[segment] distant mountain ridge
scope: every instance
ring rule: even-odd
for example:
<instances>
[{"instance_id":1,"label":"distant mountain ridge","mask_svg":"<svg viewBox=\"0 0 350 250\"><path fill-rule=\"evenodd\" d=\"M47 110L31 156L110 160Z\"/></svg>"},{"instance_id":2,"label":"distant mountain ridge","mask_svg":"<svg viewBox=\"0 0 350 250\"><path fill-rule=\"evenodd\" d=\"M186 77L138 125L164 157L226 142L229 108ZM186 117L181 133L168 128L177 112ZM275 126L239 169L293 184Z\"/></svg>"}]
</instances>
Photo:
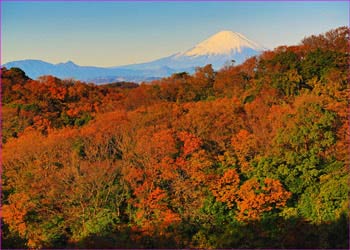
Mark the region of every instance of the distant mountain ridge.
<instances>
[{"instance_id":1,"label":"distant mountain ridge","mask_svg":"<svg viewBox=\"0 0 350 250\"><path fill-rule=\"evenodd\" d=\"M63 79L68 78L72 78L83 81L97 83L97 84L118 81L125 81L125 80L138 82L148 80L156 79L177 72L168 68L162 68L145 71L136 70L124 68L109 68L89 66L80 66L70 61L63 63L53 64L39 60L21 60L19 61L15 61L4 64L3 66L7 68L18 67L25 71L27 75L33 79L35 79L43 75L52 75Z\"/></svg>"},{"instance_id":2,"label":"distant mountain ridge","mask_svg":"<svg viewBox=\"0 0 350 250\"><path fill-rule=\"evenodd\" d=\"M250 40L241 34L236 32L226 30L217 33L190 49L184 52L180 52L160 59L145 63L111 67L80 66L71 61L63 63L53 64L39 60L23 60L10 62L3 65L8 68L14 67L18 67L25 71L28 76L34 79L43 75L52 75L61 78L75 78L75 79L99 84L103 83L119 81L131 81L140 82L169 76L174 73L185 71L193 74L196 67L201 67L210 64L217 70L234 60L238 65L248 58L259 54L266 48Z\"/></svg>"}]
</instances>

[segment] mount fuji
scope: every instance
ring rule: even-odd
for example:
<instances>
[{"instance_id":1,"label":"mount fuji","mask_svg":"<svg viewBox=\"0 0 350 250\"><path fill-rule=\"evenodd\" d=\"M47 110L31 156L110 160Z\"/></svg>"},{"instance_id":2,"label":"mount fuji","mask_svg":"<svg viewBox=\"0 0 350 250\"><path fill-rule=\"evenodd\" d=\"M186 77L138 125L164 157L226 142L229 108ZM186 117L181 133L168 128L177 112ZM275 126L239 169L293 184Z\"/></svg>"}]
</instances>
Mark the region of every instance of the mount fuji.
<instances>
[{"instance_id":1,"label":"mount fuji","mask_svg":"<svg viewBox=\"0 0 350 250\"><path fill-rule=\"evenodd\" d=\"M42 75L52 75L61 78L74 78L79 80L97 83L97 84L118 81L133 81L138 82L150 80L168 76L174 73L186 71L192 74L196 67L201 67L210 64L217 70L234 61L236 65L244 62L247 58L258 55L266 48L250 40L240 33L225 30L217 33L186 51L177 53L160 59L145 63L103 68L104 67L82 66L77 65L70 61L65 63L53 64L38 60L27 60L15 61L4 64L5 68L18 67L25 71L28 76L32 78L36 78Z\"/></svg>"},{"instance_id":2,"label":"mount fuji","mask_svg":"<svg viewBox=\"0 0 350 250\"><path fill-rule=\"evenodd\" d=\"M216 71L234 60L236 64L240 64L250 57L255 56L267 49L262 46L250 40L241 34L239 33L225 30L217 33L187 51L174 54L170 56L146 63L140 64L129 65L119 68L138 69L152 69L163 66L166 66L172 69L179 70L205 66L210 63Z\"/></svg>"}]
</instances>

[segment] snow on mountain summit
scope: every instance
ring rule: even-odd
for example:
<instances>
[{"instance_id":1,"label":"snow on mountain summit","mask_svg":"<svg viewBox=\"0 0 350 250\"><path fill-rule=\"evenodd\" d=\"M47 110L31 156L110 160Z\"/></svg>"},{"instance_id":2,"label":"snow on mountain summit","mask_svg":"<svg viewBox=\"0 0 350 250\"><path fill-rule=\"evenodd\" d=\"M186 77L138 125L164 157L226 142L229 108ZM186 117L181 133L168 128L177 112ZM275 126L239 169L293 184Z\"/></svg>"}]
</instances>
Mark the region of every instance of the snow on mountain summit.
<instances>
[{"instance_id":1,"label":"snow on mountain summit","mask_svg":"<svg viewBox=\"0 0 350 250\"><path fill-rule=\"evenodd\" d=\"M237 53L241 53L244 48L248 48L253 49L257 51L261 51L265 48L250 40L241 34L239 33L227 30L225 30L217 33L200 43L193 48L181 54L187 56L217 55L222 54Z\"/></svg>"}]
</instances>

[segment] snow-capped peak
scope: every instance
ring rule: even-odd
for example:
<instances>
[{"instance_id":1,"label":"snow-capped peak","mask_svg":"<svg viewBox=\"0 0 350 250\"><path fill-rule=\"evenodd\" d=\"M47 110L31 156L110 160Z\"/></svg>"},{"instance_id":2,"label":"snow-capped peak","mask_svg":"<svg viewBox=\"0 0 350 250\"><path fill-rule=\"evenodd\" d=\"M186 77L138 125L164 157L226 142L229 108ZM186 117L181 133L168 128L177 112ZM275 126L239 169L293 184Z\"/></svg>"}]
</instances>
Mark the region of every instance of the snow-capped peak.
<instances>
[{"instance_id":1,"label":"snow-capped peak","mask_svg":"<svg viewBox=\"0 0 350 250\"><path fill-rule=\"evenodd\" d=\"M224 30L217 33L200 43L193 48L189 50L181 55L190 56L215 55L242 52L242 49L247 48L254 49L252 50L261 51L265 48L258 44L248 39L241 34L233 31Z\"/></svg>"}]
</instances>

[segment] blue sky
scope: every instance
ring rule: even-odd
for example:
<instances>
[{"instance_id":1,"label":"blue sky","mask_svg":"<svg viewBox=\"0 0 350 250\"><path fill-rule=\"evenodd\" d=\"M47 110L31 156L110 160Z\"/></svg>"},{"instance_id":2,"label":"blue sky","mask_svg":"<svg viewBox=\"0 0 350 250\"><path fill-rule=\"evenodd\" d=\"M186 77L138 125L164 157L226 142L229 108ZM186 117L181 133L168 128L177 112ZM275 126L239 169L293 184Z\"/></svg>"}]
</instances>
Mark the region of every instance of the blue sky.
<instances>
[{"instance_id":1,"label":"blue sky","mask_svg":"<svg viewBox=\"0 0 350 250\"><path fill-rule=\"evenodd\" d=\"M2 2L1 25L2 54L1 63L5 63L9 61L27 59L38 59L54 63L64 62L70 60L80 65L113 66L144 62L156 59L189 49L199 42L221 30L231 30L241 33L250 39L268 48L273 48L279 45L287 45L298 44L305 36L322 33L340 26L345 26L349 24L349 2L341 2Z\"/></svg>"}]
</instances>

